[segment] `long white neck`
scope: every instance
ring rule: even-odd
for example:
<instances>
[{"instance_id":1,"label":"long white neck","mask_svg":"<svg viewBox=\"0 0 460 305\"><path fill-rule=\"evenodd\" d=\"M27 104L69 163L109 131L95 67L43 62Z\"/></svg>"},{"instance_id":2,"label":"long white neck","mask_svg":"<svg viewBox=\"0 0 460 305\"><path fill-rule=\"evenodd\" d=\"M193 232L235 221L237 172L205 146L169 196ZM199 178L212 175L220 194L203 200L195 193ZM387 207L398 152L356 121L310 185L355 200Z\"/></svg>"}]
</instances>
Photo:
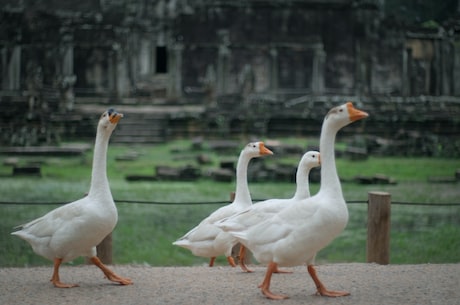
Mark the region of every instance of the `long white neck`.
<instances>
[{"instance_id":1,"label":"long white neck","mask_svg":"<svg viewBox=\"0 0 460 305\"><path fill-rule=\"evenodd\" d=\"M90 189L88 195L89 196L98 196L103 194L104 196L111 195L110 188L107 176L107 153L110 134L102 131L97 131L93 155L92 172Z\"/></svg>"},{"instance_id":2,"label":"long white neck","mask_svg":"<svg viewBox=\"0 0 460 305\"><path fill-rule=\"evenodd\" d=\"M306 170L300 166L299 166L297 170L296 177L296 190L294 196L292 197L299 200L304 199L310 197L309 184L309 171L311 170Z\"/></svg>"},{"instance_id":3,"label":"long white neck","mask_svg":"<svg viewBox=\"0 0 460 305\"><path fill-rule=\"evenodd\" d=\"M242 203L244 205L248 205L252 204L252 201L248 186L247 175L248 166L250 159L242 150L239 157L236 170L236 184L235 197L234 201L238 204Z\"/></svg>"},{"instance_id":4,"label":"long white neck","mask_svg":"<svg viewBox=\"0 0 460 305\"><path fill-rule=\"evenodd\" d=\"M323 123L320 138L321 166L321 183L319 192L326 192L331 193L342 196L342 191L340 181L337 172L335 160L335 141L336 135L338 130L329 124L328 124L326 119Z\"/></svg>"}]
</instances>

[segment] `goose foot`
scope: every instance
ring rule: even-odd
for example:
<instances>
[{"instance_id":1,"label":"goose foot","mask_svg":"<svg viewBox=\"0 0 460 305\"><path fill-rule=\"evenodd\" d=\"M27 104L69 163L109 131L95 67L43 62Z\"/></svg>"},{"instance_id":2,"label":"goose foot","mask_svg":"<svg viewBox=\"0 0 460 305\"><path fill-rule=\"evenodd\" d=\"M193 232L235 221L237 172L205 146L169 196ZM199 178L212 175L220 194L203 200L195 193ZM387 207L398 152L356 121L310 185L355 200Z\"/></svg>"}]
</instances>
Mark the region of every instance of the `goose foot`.
<instances>
[{"instance_id":1,"label":"goose foot","mask_svg":"<svg viewBox=\"0 0 460 305\"><path fill-rule=\"evenodd\" d=\"M266 296L269 299L276 300L280 300L287 299L290 298L286 295L280 294L274 294L267 289L263 288L261 288L262 294Z\"/></svg>"},{"instance_id":2,"label":"goose foot","mask_svg":"<svg viewBox=\"0 0 460 305\"><path fill-rule=\"evenodd\" d=\"M268 299L279 300L290 298L286 295L280 294L275 294L271 292L269 288L272 274L273 274L276 269L277 271L277 264L273 262L272 262L268 265L265 277L262 283L258 286L261 290L262 294L266 296Z\"/></svg>"},{"instance_id":3,"label":"goose foot","mask_svg":"<svg viewBox=\"0 0 460 305\"><path fill-rule=\"evenodd\" d=\"M313 265L308 265L308 271L310 275L315 283L317 290L316 294L323 296L332 297L340 297L350 295L350 293L345 291L334 291L326 289L326 288L322 283L317 276L316 271Z\"/></svg>"},{"instance_id":4,"label":"goose foot","mask_svg":"<svg viewBox=\"0 0 460 305\"><path fill-rule=\"evenodd\" d=\"M239 262L240 268L241 268L243 272L251 273L254 272L254 271L250 269L245 265L243 261L241 261Z\"/></svg>"},{"instance_id":5,"label":"goose foot","mask_svg":"<svg viewBox=\"0 0 460 305\"><path fill-rule=\"evenodd\" d=\"M59 281L57 281L52 279L50 280L56 288L68 288L79 287L79 285L77 284L66 284Z\"/></svg>"},{"instance_id":6,"label":"goose foot","mask_svg":"<svg viewBox=\"0 0 460 305\"><path fill-rule=\"evenodd\" d=\"M254 271L247 267L245 263L246 249L247 248L242 245L240 245L240 249L238 257L238 261L240 266L244 273L245 272L251 273Z\"/></svg>"},{"instance_id":7,"label":"goose foot","mask_svg":"<svg viewBox=\"0 0 460 305\"><path fill-rule=\"evenodd\" d=\"M90 259L96 266L100 268L107 278L107 279L111 281L116 282L122 285L129 285L133 283L131 279L119 276L103 264L97 256L95 256Z\"/></svg>"},{"instance_id":8,"label":"goose foot","mask_svg":"<svg viewBox=\"0 0 460 305\"><path fill-rule=\"evenodd\" d=\"M70 288L77 287L80 285L76 284L67 284L63 283L60 281L59 272L59 268L62 262L62 259L60 258L55 258L54 261L54 269L52 277L50 281L51 282L52 282L55 287L60 288Z\"/></svg>"},{"instance_id":9,"label":"goose foot","mask_svg":"<svg viewBox=\"0 0 460 305\"><path fill-rule=\"evenodd\" d=\"M339 297L346 296L350 295L350 293L345 291L332 291L325 289L318 289L316 293L316 295L331 297Z\"/></svg>"},{"instance_id":10,"label":"goose foot","mask_svg":"<svg viewBox=\"0 0 460 305\"><path fill-rule=\"evenodd\" d=\"M237 266L232 256L227 256L227 260L229 264L233 267L236 267Z\"/></svg>"}]
</instances>

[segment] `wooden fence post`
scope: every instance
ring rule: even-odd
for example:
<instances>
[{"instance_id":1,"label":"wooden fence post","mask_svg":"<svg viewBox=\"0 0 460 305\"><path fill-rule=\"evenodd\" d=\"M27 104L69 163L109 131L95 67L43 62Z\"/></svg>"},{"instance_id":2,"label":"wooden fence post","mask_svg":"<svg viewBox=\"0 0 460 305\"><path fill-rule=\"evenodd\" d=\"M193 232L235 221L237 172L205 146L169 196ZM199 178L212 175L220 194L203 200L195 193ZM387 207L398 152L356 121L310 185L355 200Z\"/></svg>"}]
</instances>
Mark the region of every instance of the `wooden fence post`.
<instances>
[{"instance_id":1,"label":"wooden fence post","mask_svg":"<svg viewBox=\"0 0 460 305\"><path fill-rule=\"evenodd\" d=\"M230 202L233 202L235 199L235 192L231 192L230 195Z\"/></svg>"},{"instance_id":2,"label":"wooden fence post","mask_svg":"<svg viewBox=\"0 0 460 305\"><path fill-rule=\"evenodd\" d=\"M112 253L112 246L113 248L112 239L112 232L111 232L96 246L97 256L101 261L102 263L107 264L112 264L113 260ZM91 262L88 257L87 259L86 257L86 262L87 264L91 264ZM84 195L86 196L89 194L87 193Z\"/></svg>"},{"instance_id":3,"label":"wooden fence post","mask_svg":"<svg viewBox=\"0 0 460 305\"><path fill-rule=\"evenodd\" d=\"M369 263L374 262L380 264L389 264L390 258L390 229L391 207L391 194L384 192L368 192L368 223L367 246L367 262Z\"/></svg>"},{"instance_id":4,"label":"wooden fence post","mask_svg":"<svg viewBox=\"0 0 460 305\"><path fill-rule=\"evenodd\" d=\"M103 239L99 245L97 245L97 255L101 261L105 264L112 264L113 260L112 253L112 245L113 247L112 240L112 232L111 232Z\"/></svg>"},{"instance_id":5,"label":"wooden fence post","mask_svg":"<svg viewBox=\"0 0 460 305\"><path fill-rule=\"evenodd\" d=\"M97 256L101 261L102 263L111 265L113 261L112 252L112 233L110 233L96 246L97 252ZM93 263L87 257L85 260L87 264L91 264Z\"/></svg>"}]
</instances>

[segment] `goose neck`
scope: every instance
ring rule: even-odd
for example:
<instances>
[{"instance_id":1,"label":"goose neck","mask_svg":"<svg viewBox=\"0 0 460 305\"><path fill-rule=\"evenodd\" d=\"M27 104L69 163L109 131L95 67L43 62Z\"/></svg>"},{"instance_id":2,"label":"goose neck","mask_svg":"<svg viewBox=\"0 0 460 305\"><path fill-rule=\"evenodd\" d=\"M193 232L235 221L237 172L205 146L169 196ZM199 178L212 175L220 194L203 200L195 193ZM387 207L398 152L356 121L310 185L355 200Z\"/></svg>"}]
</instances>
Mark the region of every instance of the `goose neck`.
<instances>
[{"instance_id":1,"label":"goose neck","mask_svg":"<svg viewBox=\"0 0 460 305\"><path fill-rule=\"evenodd\" d=\"M240 203L241 202L246 203L252 201L250 194L248 186L247 178L247 174L248 166L250 159L242 152L239 157L237 164L236 173L236 184L235 197L234 202Z\"/></svg>"},{"instance_id":2,"label":"goose neck","mask_svg":"<svg viewBox=\"0 0 460 305\"><path fill-rule=\"evenodd\" d=\"M342 193L340 182L337 172L335 158L335 141L336 135L338 130L336 129L325 121L322 128L322 132L320 138L321 166L321 182L320 191L325 191L338 193Z\"/></svg>"},{"instance_id":3,"label":"goose neck","mask_svg":"<svg viewBox=\"0 0 460 305\"><path fill-rule=\"evenodd\" d=\"M297 169L296 178L296 190L294 196L294 198L299 199L304 199L309 197L310 196L309 187L309 171L306 171L300 167Z\"/></svg>"},{"instance_id":4,"label":"goose neck","mask_svg":"<svg viewBox=\"0 0 460 305\"><path fill-rule=\"evenodd\" d=\"M110 193L110 189L108 180L107 175L107 154L108 146L110 135L97 131L93 155L91 182L89 193L88 195L94 195L103 193L105 194Z\"/></svg>"}]
</instances>

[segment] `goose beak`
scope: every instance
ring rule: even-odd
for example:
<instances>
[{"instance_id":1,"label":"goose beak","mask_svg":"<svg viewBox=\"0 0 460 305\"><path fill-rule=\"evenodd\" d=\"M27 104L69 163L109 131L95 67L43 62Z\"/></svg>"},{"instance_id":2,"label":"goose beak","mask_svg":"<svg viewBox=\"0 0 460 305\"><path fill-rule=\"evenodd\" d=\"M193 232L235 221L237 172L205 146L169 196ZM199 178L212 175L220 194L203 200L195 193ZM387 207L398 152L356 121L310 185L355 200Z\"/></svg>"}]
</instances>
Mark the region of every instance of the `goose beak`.
<instances>
[{"instance_id":1,"label":"goose beak","mask_svg":"<svg viewBox=\"0 0 460 305\"><path fill-rule=\"evenodd\" d=\"M263 142L260 142L259 145L259 151L260 155L273 155L273 152L267 148L265 146Z\"/></svg>"},{"instance_id":2,"label":"goose beak","mask_svg":"<svg viewBox=\"0 0 460 305\"><path fill-rule=\"evenodd\" d=\"M318 164L321 165L321 156L319 153L318 158Z\"/></svg>"},{"instance_id":3,"label":"goose beak","mask_svg":"<svg viewBox=\"0 0 460 305\"><path fill-rule=\"evenodd\" d=\"M109 119L112 124L117 124L119 121L123 116L123 114L121 113L119 113L115 111L113 112L109 115Z\"/></svg>"},{"instance_id":4,"label":"goose beak","mask_svg":"<svg viewBox=\"0 0 460 305\"><path fill-rule=\"evenodd\" d=\"M351 102L348 102L347 105L348 110L349 114L349 117L352 122L365 118L369 116L366 112L356 109Z\"/></svg>"}]
</instances>

